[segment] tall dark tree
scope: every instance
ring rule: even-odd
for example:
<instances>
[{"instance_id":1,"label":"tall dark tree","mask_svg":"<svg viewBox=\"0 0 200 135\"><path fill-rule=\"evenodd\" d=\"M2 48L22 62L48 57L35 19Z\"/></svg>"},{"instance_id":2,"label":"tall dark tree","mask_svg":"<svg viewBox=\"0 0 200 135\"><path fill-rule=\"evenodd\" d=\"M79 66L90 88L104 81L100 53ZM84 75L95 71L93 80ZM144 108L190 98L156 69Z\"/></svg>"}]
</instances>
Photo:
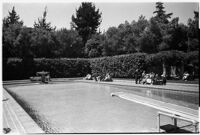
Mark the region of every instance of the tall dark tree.
<instances>
[{"instance_id":1,"label":"tall dark tree","mask_svg":"<svg viewBox=\"0 0 200 135\"><path fill-rule=\"evenodd\" d=\"M72 27L76 29L83 40L83 44L85 45L87 41L92 35L93 34L95 34L97 29L99 26L101 22L101 14L99 10L100 9L96 9L95 5L89 2L83 2L76 12L76 16L74 15L72 15Z\"/></svg>"},{"instance_id":2,"label":"tall dark tree","mask_svg":"<svg viewBox=\"0 0 200 135\"><path fill-rule=\"evenodd\" d=\"M19 15L18 16L15 10L15 7L13 7L11 13L9 10L9 15L3 19L3 41L2 39L3 43L3 58L13 57L17 57L16 46L14 44L17 37L18 36L23 25L23 21L21 21Z\"/></svg>"},{"instance_id":3,"label":"tall dark tree","mask_svg":"<svg viewBox=\"0 0 200 135\"><path fill-rule=\"evenodd\" d=\"M33 33L31 39L32 37L32 46L34 47L32 47L34 51L35 57L45 57L47 58L58 57L59 52L58 52L60 45L56 37L55 32L51 32L44 29L42 29L36 28L38 29L34 29Z\"/></svg>"},{"instance_id":4,"label":"tall dark tree","mask_svg":"<svg viewBox=\"0 0 200 135\"><path fill-rule=\"evenodd\" d=\"M138 42L140 49L141 52L150 53L156 53L157 51L156 36L156 35L149 30L144 31L141 35L141 36L138 40Z\"/></svg>"},{"instance_id":5,"label":"tall dark tree","mask_svg":"<svg viewBox=\"0 0 200 135\"><path fill-rule=\"evenodd\" d=\"M187 35L188 37L188 51L193 51L198 49L199 47L199 13L195 11L194 12L194 19L188 19L188 28L189 26Z\"/></svg>"},{"instance_id":6,"label":"tall dark tree","mask_svg":"<svg viewBox=\"0 0 200 135\"><path fill-rule=\"evenodd\" d=\"M166 13L166 11L164 9L163 3L161 2L156 2L156 11L152 12L157 15L155 17L159 22L164 23L168 23L169 22L168 19L171 18L172 13Z\"/></svg>"},{"instance_id":7,"label":"tall dark tree","mask_svg":"<svg viewBox=\"0 0 200 135\"><path fill-rule=\"evenodd\" d=\"M86 53L88 57L100 57L102 53L103 45L103 40L104 36L99 34L96 34L92 36L92 38L87 41L85 48L85 55Z\"/></svg>"},{"instance_id":8,"label":"tall dark tree","mask_svg":"<svg viewBox=\"0 0 200 135\"><path fill-rule=\"evenodd\" d=\"M3 27L7 27L11 24L18 24L23 25L23 21L18 20L20 19L19 14L18 16L15 10L15 7L13 7L11 13L10 11L8 17L4 18L3 21Z\"/></svg>"},{"instance_id":9,"label":"tall dark tree","mask_svg":"<svg viewBox=\"0 0 200 135\"><path fill-rule=\"evenodd\" d=\"M169 30L171 27L169 23L170 22L169 20L171 17L172 13L166 13L165 8L162 2L156 2L156 11L155 11L152 13L156 15L150 19L150 27L149 27L151 32L154 33L155 37L155 41L154 42L156 45L157 51L162 50L168 50L170 47L169 42L165 42L172 38L170 34L172 34L172 29L170 32ZM175 20L177 20L176 18Z\"/></svg>"},{"instance_id":10,"label":"tall dark tree","mask_svg":"<svg viewBox=\"0 0 200 135\"><path fill-rule=\"evenodd\" d=\"M77 31L70 29L72 30L68 30L64 28L65 29L58 30L54 33L56 33L56 37L60 45L59 50L60 48L60 57L65 57L72 58L83 57L84 55L84 48L81 37L79 36Z\"/></svg>"},{"instance_id":11,"label":"tall dark tree","mask_svg":"<svg viewBox=\"0 0 200 135\"><path fill-rule=\"evenodd\" d=\"M42 18L38 18L38 22L34 22L34 28L44 29L45 30L50 31L55 30L55 27L52 27L50 22L48 22L46 21L47 11L47 7L45 7L45 10L43 14Z\"/></svg>"},{"instance_id":12,"label":"tall dark tree","mask_svg":"<svg viewBox=\"0 0 200 135\"><path fill-rule=\"evenodd\" d=\"M24 27L25 28L22 28L19 34L16 39L14 44L16 47L18 51L17 52L18 54L17 55L21 58L23 59L27 57L32 57L33 55L31 48L32 46L32 39L31 41L33 30L32 28L28 28Z\"/></svg>"},{"instance_id":13,"label":"tall dark tree","mask_svg":"<svg viewBox=\"0 0 200 135\"><path fill-rule=\"evenodd\" d=\"M178 21L179 19L177 18L172 19L167 26L167 28L164 33L162 38L163 40L159 47L159 50L163 51L164 50L176 50L185 51L187 50L187 46L186 42L187 38L187 27L183 24L179 24ZM165 45L167 46L164 46Z\"/></svg>"}]
</instances>

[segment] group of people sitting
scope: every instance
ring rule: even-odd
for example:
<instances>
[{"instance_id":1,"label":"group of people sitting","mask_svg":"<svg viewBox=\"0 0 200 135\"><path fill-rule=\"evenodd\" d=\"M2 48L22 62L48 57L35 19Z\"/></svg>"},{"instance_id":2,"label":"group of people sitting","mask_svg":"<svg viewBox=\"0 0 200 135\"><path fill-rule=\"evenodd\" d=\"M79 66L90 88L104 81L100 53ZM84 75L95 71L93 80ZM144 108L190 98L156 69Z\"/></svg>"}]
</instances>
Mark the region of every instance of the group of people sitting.
<instances>
[{"instance_id":1,"label":"group of people sitting","mask_svg":"<svg viewBox=\"0 0 200 135\"><path fill-rule=\"evenodd\" d=\"M152 72L148 74L144 73L146 72L144 70L141 75L139 73L137 69L135 75L135 80L136 84L149 84L154 85L152 84L157 85L166 85L166 81L167 81L165 76L156 74Z\"/></svg>"},{"instance_id":2,"label":"group of people sitting","mask_svg":"<svg viewBox=\"0 0 200 135\"><path fill-rule=\"evenodd\" d=\"M94 80L99 82L100 81L113 81L112 78L108 72L104 77L104 75L94 76L95 75L92 76L91 74L87 74L85 78L83 79L88 80Z\"/></svg>"}]
</instances>

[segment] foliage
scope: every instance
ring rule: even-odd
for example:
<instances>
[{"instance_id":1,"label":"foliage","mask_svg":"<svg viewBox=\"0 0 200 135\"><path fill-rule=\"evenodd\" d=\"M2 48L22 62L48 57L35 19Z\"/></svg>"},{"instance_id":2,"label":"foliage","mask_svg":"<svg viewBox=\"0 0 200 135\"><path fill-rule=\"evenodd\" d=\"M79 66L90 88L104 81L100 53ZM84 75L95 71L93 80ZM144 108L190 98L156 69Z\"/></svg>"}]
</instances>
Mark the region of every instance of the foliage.
<instances>
[{"instance_id":1,"label":"foliage","mask_svg":"<svg viewBox=\"0 0 200 135\"><path fill-rule=\"evenodd\" d=\"M36 71L42 71L42 70L50 72L51 77L61 78L64 77L79 77L84 76L89 72L90 72L89 64L87 60L83 59L70 59L62 58L60 59L36 59L35 61L36 65Z\"/></svg>"},{"instance_id":2,"label":"foliage","mask_svg":"<svg viewBox=\"0 0 200 135\"><path fill-rule=\"evenodd\" d=\"M12 11L8 17L4 18L3 31L3 58L14 57L23 57L21 51L26 50L22 47L28 47L30 51L26 52L36 58L40 57L51 58L64 57L73 58L110 56L134 53L140 52L152 54L162 51L166 51L175 50L187 52L196 50L199 48L198 29L198 12L194 12L195 14L194 18L188 20L188 26L179 23L179 18L173 18L169 20L171 14L165 14L163 3L156 3L156 11L154 12L155 16L148 20L143 15L139 16L138 20L130 23L127 21L116 27L111 27L103 33L96 31L101 21L101 14L94 4L85 2L77 9L76 16L72 15L72 25L74 29L67 30L66 28L59 30L55 30L51 27L51 23L46 23L47 9L46 7L42 18L39 18L37 23L35 22L34 28L28 28L32 32L27 34L22 34L27 28L22 25L19 20L19 15L15 12L14 7ZM80 35L81 31L84 36L87 36L87 40ZM84 33L85 28L89 28L86 32L88 35ZM95 21L95 20L90 17L96 17L96 23L92 22ZM166 21L158 21L162 19ZM26 38L26 42L22 40ZM28 45L20 45L20 43ZM14 19L8 19L10 18L16 18Z\"/></svg>"},{"instance_id":3,"label":"foliage","mask_svg":"<svg viewBox=\"0 0 200 135\"><path fill-rule=\"evenodd\" d=\"M199 13L195 11L194 12L194 17L193 21L190 17L190 19L188 19L188 25L189 27L187 32L188 40L188 51L193 51L199 49Z\"/></svg>"},{"instance_id":4,"label":"foliage","mask_svg":"<svg viewBox=\"0 0 200 135\"><path fill-rule=\"evenodd\" d=\"M12 80L19 79L23 79L22 73L23 75L22 66L22 59L14 58L8 58L10 59L6 60L2 67L3 69L3 80L7 80L14 79Z\"/></svg>"},{"instance_id":5,"label":"foliage","mask_svg":"<svg viewBox=\"0 0 200 135\"><path fill-rule=\"evenodd\" d=\"M77 31L70 29L72 30L62 29L60 30L58 30L55 32L56 38L57 39L59 43L58 44L60 45L59 50L60 53L59 54L60 57L66 57L70 58L83 57L84 55L84 45L83 45L81 37L79 36Z\"/></svg>"},{"instance_id":6,"label":"foliage","mask_svg":"<svg viewBox=\"0 0 200 135\"><path fill-rule=\"evenodd\" d=\"M16 49L15 43L17 38L20 33L22 27L21 24L10 24L9 27L5 28L7 27L3 27L3 58L13 57L17 57L19 53L17 51L17 47Z\"/></svg>"},{"instance_id":7,"label":"foliage","mask_svg":"<svg viewBox=\"0 0 200 135\"><path fill-rule=\"evenodd\" d=\"M90 57L97 57L101 56L102 52L102 40L101 42L102 38L100 35L96 34L97 35L93 35L93 37L87 41L86 45L85 46L85 53L88 57L92 58Z\"/></svg>"},{"instance_id":8,"label":"foliage","mask_svg":"<svg viewBox=\"0 0 200 135\"><path fill-rule=\"evenodd\" d=\"M186 26L185 26L182 24L178 25L179 18L176 18L172 19L172 21L165 25L166 29L165 30L162 34L162 42L159 47L159 50L163 51L166 50L176 50L185 51L186 53L187 49L187 30Z\"/></svg>"},{"instance_id":9,"label":"foliage","mask_svg":"<svg viewBox=\"0 0 200 135\"><path fill-rule=\"evenodd\" d=\"M168 23L168 19L172 17L170 16L174 13L168 13L167 15L165 10L164 12L164 7L162 2L156 2L156 11L152 12L157 15L154 17L156 18L158 22L163 23Z\"/></svg>"},{"instance_id":10,"label":"foliage","mask_svg":"<svg viewBox=\"0 0 200 135\"><path fill-rule=\"evenodd\" d=\"M54 57L54 58L59 56L60 55L59 52L60 45L59 42L56 37L55 33L50 31L44 30L46 29L35 28L34 30L33 28L33 33L31 38L32 44L28 44L30 45L28 46L32 45L33 50L34 54L34 57L45 57L50 58Z\"/></svg>"},{"instance_id":11,"label":"foliage","mask_svg":"<svg viewBox=\"0 0 200 135\"><path fill-rule=\"evenodd\" d=\"M140 48L141 51L147 53L156 53L157 51L157 47L155 41L157 40L155 39L156 37L157 36L150 31L146 31L142 33L140 38L138 40L138 44Z\"/></svg>"},{"instance_id":12,"label":"foliage","mask_svg":"<svg viewBox=\"0 0 200 135\"><path fill-rule=\"evenodd\" d=\"M18 20L20 19L19 15L17 15L17 14L14 7L13 7L11 12L9 12L9 15L7 17L3 18L3 40L2 38L3 44L3 58L14 57L18 56L17 55L16 46L14 45L15 43L15 41L20 32L21 29L23 25L23 21Z\"/></svg>"},{"instance_id":13,"label":"foliage","mask_svg":"<svg viewBox=\"0 0 200 135\"><path fill-rule=\"evenodd\" d=\"M33 54L33 52L31 50L31 46L32 42L31 39L33 31L31 28L27 28L25 27L21 29L19 35L18 35L16 40L15 41L14 45L16 46L18 54L16 55L19 56L21 58L29 57L29 56Z\"/></svg>"},{"instance_id":14,"label":"foliage","mask_svg":"<svg viewBox=\"0 0 200 135\"><path fill-rule=\"evenodd\" d=\"M40 58L34 59L33 63L22 62L24 61L21 59L15 58L13 59L9 58L7 62L7 64L3 65L3 80L26 79L27 79L31 76L35 76L37 71L46 71L50 72L51 77L56 78L76 77L81 77L91 72L89 60L85 59L66 59L68 58L52 59ZM27 64L29 69L26 70L26 72L24 72L24 63L25 63ZM32 64L31 68L29 65L31 65Z\"/></svg>"},{"instance_id":15,"label":"foliage","mask_svg":"<svg viewBox=\"0 0 200 135\"><path fill-rule=\"evenodd\" d=\"M104 75L109 72L113 77L126 77L124 78L130 77L128 78L133 77L136 69L143 70L145 63L145 54L141 53L136 53L134 54L122 55L110 57L106 57L91 59L91 64L92 74L96 75L100 75L104 74Z\"/></svg>"},{"instance_id":16,"label":"foliage","mask_svg":"<svg viewBox=\"0 0 200 135\"><path fill-rule=\"evenodd\" d=\"M18 24L22 26L23 25L23 21L19 21L20 18L19 15L18 16L15 10L15 7L13 7L11 13L10 11L8 17L4 18L3 21L3 27L5 28L10 26L8 25L14 24Z\"/></svg>"},{"instance_id":17,"label":"foliage","mask_svg":"<svg viewBox=\"0 0 200 135\"><path fill-rule=\"evenodd\" d=\"M140 72L144 70L148 73L149 72L154 72L160 74L162 73L162 63L165 62L167 67L174 66L181 68L181 65L184 64L186 68L188 64L192 64L196 70L195 69L195 73L198 77L198 67L199 59L198 61L199 53L200 52L196 51L187 53L180 51L164 51L154 54L138 53L122 55L105 57L98 58L84 59L85 58L71 59L66 58L54 59L40 58L34 59L34 63L27 63L20 59L8 59L7 64L3 65L3 80L16 79L26 79L31 76L34 76L37 71L46 71L50 72L51 77L55 77L59 78L66 77L82 77L91 72L94 76L101 75L105 75L106 73L110 73L112 77L126 78L130 78L134 77L135 69L139 69ZM29 69L26 70L27 73L24 72L24 66L29 66ZM25 62L28 65L24 65Z\"/></svg>"},{"instance_id":18,"label":"foliage","mask_svg":"<svg viewBox=\"0 0 200 135\"><path fill-rule=\"evenodd\" d=\"M35 22L33 28L23 26L23 23L13 7L8 16L3 19L3 36L2 40L3 56L3 77L9 79L22 79L34 74L37 70L48 70L53 72L53 77L70 77L81 76L92 70L93 73L100 74L107 72L111 72L114 77L133 77L134 70L137 68L144 69L149 72L154 71L158 73L162 73L162 65L166 65L168 69L172 66L179 68L184 64L185 70L195 69L195 73L197 74L199 63L198 57L199 41L199 13L194 10L194 18L188 20L188 24L187 25L179 23L179 17L171 18L172 13L166 13L163 3L157 1L156 5L155 16L147 20L142 14L137 21L133 20L130 24L127 20L116 27L109 27L108 30L102 33L96 31L101 22L101 14L98 8L96 9L95 5L89 2L83 2L80 7L76 10L76 15L72 15L72 28L69 30L65 28L56 31L51 25L51 23L46 21L47 11L46 7L42 17ZM57 59L62 57L71 58L93 58L89 60L77 59ZM17 57L23 59L13 61L8 59L11 57ZM34 58L45 58L38 60L34 60ZM102 58L97 58L97 57L105 56ZM24 73L23 74L23 70L28 72Z\"/></svg>"},{"instance_id":19,"label":"foliage","mask_svg":"<svg viewBox=\"0 0 200 135\"><path fill-rule=\"evenodd\" d=\"M49 31L55 30L55 26L54 28L52 27L50 21L48 24L46 21L47 11L47 7L45 7L45 12L44 10L43 17L42 18L38 18L38 22L34 22L34 28L43 29Z\"/></svg>"},{"instance_id":20,"label":"foliage","mask_svg":"<svg viewBox=\"0 0 200 135\"><path fill-rule=\"evenodd\" d=\"M188 52L186 56L186 58L187 62L191 63L195 63L198 64L199 62L199 51L190 51L192 52Z\"/></svg>"},{"instance_id":21,"label":"foliage","mask_svg":"<svg viewBox=\"0 0 200 135\"><path fill-rule=\"evenodd\" d=\"M96 31L99 26L101 22L101 14L98 8L97 11L95 5L89 2L82 2L80 7L76 10L76 16L72 15L72 27L76 29L83 40L83 44L85 45L87 41L91 36L91 35L96 33Z\"/></svg>"}]
</instances>

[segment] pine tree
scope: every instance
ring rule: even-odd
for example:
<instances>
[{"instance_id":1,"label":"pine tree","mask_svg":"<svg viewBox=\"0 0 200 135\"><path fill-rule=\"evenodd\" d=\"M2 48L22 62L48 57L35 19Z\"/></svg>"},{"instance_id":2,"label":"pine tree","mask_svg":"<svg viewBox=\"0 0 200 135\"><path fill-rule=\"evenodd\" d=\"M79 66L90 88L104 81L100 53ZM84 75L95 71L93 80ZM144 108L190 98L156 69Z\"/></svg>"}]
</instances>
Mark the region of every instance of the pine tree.
<instances>
[{"instance_id":1,"label":"pine tree","mask_svg":"<svg viewBox=\"0 0 200 135\"><path fill-rule=\"evenodd\" d=\"M14 44L16 40L16 39L18 36L23 25L23 21L20 21L20 19L19 14L18 16L15 10L15 7L13 7L11 13L9 10L9 15L3 19L3 29L2 33L3 32L2 36L3 50L3 58L6 59L9 57L17 57L17 55L16 46Z\"/></svg>"},{"instance_id":2,"label":"pine tree","mask_svg":"<svg viewBox=\"0 0 200 135\"><path fill-rule=\"evenodd\" d=\"M19 14L18 16L15 10L15 7L13 7L11 12L9 12L9 16L3 19L3 26L5 27L9 27L9 25L14 24L16 24L23 25L23 21L18 20L20 19Z\"/></svg>"},{"instance_id":3,"label":"pine tree","mask_svg":"<svg viewBox=\"0 0 200 135\"><path fill-rule=\"evenodd\" d=\"M168 19L172 17L170 16L174 13L170 13L166 14L166 10L165 12L163 4L162 2L156 2L156 11L152 12L157 15L154 17L159 21L157 22L165 23L165 24L169 22Z\"/></svg>"},{"instance_id":4,"label":"pine tree","mask_svg":"<svg viewBox=\"0 0 200 135\"><path fill-rule=\"evenodd\" d=\"M42 18L38 18L38 22L34 22L34 28L44 29L45 30L50 31L55 30L55 26L54 28L52 27L50 21L48 24L46 21L47 11L47 7L45 7L45 12L44 10L43 17Z\"/></svg>"},{"instance_id":5,"label":"pine tree","mask_svg":"<svg viewBox=\"0 0 200 135\"><path fill-rule=\"evenodd\" d=\"M79 8L80 9L76 10L76 16L72 15L72 27L76 29L83 40L83 44L85 45L87 41L92 35L93 34L95 34L97 29L99 26L101 22L101 13L100 13L98 8L96 11L96 6L89 2L83 2Z\"/></svg>"}]
</instances>

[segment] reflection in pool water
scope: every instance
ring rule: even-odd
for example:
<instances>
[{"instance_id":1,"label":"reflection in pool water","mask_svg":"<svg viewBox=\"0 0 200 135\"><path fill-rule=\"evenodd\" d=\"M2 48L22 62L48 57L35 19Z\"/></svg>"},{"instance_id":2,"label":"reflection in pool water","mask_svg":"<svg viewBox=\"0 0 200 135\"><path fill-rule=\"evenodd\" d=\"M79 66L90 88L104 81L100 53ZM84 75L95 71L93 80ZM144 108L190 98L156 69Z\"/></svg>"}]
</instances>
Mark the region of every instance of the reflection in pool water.
<instances>
[{"instance_id":1,"label":"reflection in pool water","mask_svg":"<svg viewBox=\"0 0 200 135\"><path fill-rule=\"evenodd\" d=\"M110 87L111 87L122 90L123 91L127 91L133 93L137 95L144 96L146 97L155 99L160 101L167 102L174 104L175 104L187 107L197 110L199 106L199 93L197 92L187 92L183 91L167 90L158 89L150 88L145 88L128 86L110 85Z\"/></svg>"}]
</instances>

